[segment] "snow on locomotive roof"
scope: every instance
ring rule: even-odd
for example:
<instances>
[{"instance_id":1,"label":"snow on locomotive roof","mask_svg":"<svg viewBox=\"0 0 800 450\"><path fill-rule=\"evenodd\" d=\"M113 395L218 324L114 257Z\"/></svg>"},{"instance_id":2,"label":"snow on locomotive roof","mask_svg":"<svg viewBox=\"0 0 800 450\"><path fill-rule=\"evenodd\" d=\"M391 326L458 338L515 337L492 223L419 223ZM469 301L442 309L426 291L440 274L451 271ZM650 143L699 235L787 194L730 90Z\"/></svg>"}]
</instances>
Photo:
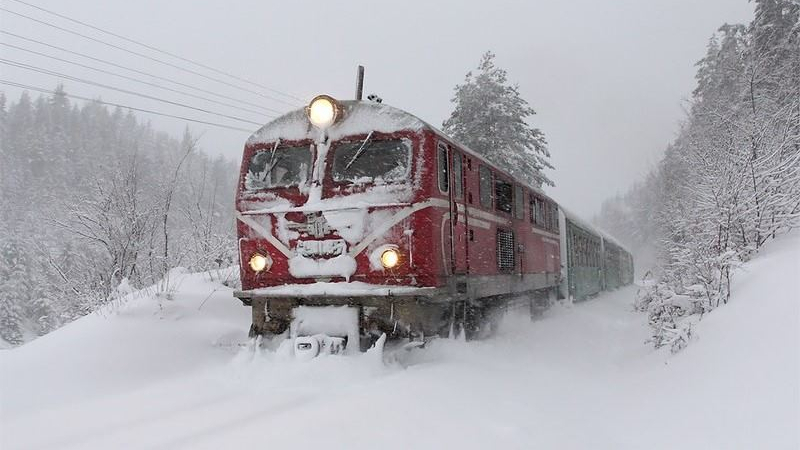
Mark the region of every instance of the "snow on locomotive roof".
<instances>
[{"instance_id":1,"label":"snow on locomotive roof","mask_svg":"<svg viewBox=\"0 0 800 450\"><path fill-rule=\"evenodd\" d=\"M389 133L400 130L410 130L417 131L427 128L452 141L465 150L472 156L502 172L506 173L479 153L450 137L436 127L412 114L398 108L386 104L369 101L345 100L336 100L344 109L344 117L328 129L329 139L335 140L348 136L362 134L367 134L372 131ZM308 119L304 108L300 108L277 118L263 126L248 139L247 145L273 143L279 139L293 141L317 138L319 131L312 126ZM541 188L525 183L520 183L529 189L544 197L553 200Z\"/></svg>"},{"instance_id":2,"label":"snow on locomotive roof","mask_svg":"<svg viewBox=\"0 0 800 450\"><path fill-rule=\"evenodd\" d=\"M419 130L430 126L414 115L389 105L367 101L346 100L338 102L344 110L344 117L328 129L329 137L333 140L346 136L373 132L391 132L399 130ZM315 139L320 132L312 126L307 118L305 110L301 108L290 112L268 123L254 133L248 140L247 144L269 143L274 142L278 139L285 140Z\"/></svg>"}]
</instances>

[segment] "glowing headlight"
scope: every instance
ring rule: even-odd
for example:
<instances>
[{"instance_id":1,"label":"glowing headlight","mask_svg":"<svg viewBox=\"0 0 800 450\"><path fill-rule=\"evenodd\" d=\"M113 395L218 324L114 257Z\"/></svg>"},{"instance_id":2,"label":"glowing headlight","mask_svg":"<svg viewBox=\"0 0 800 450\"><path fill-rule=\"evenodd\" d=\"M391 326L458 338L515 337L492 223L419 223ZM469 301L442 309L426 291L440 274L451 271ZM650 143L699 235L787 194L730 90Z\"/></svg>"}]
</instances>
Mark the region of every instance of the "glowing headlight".
<instances>
[{"instance_id":1,"label":"glowing headlight","mask_svg":"<svg viewBox=\"0 0 800 450\"><path fill-rule=\"evenodd\" d=\"M385 268L390 269L394 267L398 264L399 260L399 255L397 251L393 249L387 249L381 254L380 259L381 263Z\"/></svg>"},{"instance_id":2,"label":"glowing headlight","mask_svg":"<svg viewBox=\"0 0 800 450\"><path fill-rule=\"evenodd\" d=\"M339 106L335 99L326 95L319 95L312 100L306 110L309 121L316 127L321 128L326 128L333 124L337 120L339 112Z\"/></svg>"},{"instance_id":3,"label":"glowing headlight","mask_svg":"<svg viewBox=\"0 0 800 450\"><path fill-rule=\"evenodd\" d=\"M255 272L260 272L265 270L269 270L272 264L272 259L267 255L263 255L259 253L254 253L251 257L249 261L249 265L251 269Z\"/></svg>"}]
</instances>

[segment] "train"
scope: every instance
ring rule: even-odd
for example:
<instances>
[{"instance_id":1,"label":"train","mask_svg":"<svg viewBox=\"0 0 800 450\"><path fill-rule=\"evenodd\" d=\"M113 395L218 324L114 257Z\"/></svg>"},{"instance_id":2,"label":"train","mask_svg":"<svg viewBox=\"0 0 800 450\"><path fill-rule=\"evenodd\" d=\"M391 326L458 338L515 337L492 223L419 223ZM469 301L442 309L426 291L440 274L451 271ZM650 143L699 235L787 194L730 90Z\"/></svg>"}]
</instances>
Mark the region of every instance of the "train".
<instances>
[{"instance_id":1,"label":"train","mask_svg":"<svg viewBox=\"0 0 800 450\"><path fill-rule=\"evenodd\" d=\"M253 311L249 336L286 336L295 353L357 352L389 340L423 343L434 337L451 336L482 337L496 327L498 314L513 303L527 305L532 315L538 315L560 297L578 301L633 282L633 259L628 251L611 237L566 210L540 189L517 179L416 116L381 102L337 99L320 94L305 107L290 112L270 122L252 134L245 144L235 203L241 286L233 295Z\"/></svg>"}]
</instances>

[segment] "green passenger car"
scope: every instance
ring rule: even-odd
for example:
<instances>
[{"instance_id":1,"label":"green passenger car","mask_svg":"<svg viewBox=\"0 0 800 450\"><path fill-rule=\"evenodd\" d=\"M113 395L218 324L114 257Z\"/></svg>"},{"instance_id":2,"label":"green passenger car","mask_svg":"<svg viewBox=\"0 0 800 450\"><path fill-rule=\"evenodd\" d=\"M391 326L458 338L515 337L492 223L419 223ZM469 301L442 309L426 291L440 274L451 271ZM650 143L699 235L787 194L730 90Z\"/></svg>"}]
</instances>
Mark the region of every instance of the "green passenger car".
<instances>
[{"instance_id":1,"label":"green passenger car","mask_svg":"<svg viewBox=\"0 0 800 450\"><path fill-rule=\"evenodd\" d=\"M562 245L565 250L563 259L565 266L564 294L575 301L581 301L594 296L602 291L615 289L633 283L633 259L629 252L607 235L591 225L583 221L575 215L561 208L561 225L565 231L561 233Z\"/></svg>"}]
</instances>

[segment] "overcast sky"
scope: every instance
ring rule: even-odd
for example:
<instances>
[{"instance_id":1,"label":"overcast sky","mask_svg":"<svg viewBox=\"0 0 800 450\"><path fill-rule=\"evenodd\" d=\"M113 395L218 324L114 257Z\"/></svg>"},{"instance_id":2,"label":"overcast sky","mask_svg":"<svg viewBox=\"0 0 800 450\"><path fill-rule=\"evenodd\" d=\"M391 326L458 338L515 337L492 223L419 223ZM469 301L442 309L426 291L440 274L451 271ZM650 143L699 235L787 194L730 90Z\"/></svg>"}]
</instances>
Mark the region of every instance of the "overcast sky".
<instances>
[{"instance_id":1,"label":"overcast sky","mask_svg":"<svg viewBox=\"0 0 800 450\"><path fill-rule=\"evenodd\" d=\"M505 69L538 114L531 121L546 134L556 170L549 175L558 185L547 192L587 218L596 212L602 200L623 191L654 164L676 132L686 100L694 85L695 62L703 56L709 37L723 22L749 22L753 5L743 0L501 1L380 2L375 0L342 2L138 0L134 1L24 0L37 5L306 100L321 92L345 99L353 96L356 65L366 65L365 93L378 93L386 103L405 109L438 127L450 113L453 88L478 62L483 51L495 51L497 65ZM303 102L235 80L230 82L284 101L280 102L228 86L81 38L0 10L0 29L226 96L249 109L242 101L283 112ZM204 101L2 46L2 58L262 123L270 117ZM71 81L63 80L68 93L251 129L257 126ZM2 0L2 7L218 78L223 76L111 37L11 0ZM0 33L0 42L17 46L229 103L227 100L66 53ZM192 124L189 129L202 134L201 145L206 151L238 159L248 133ZM58 78L0 64L1 79L52 89ZM157 127L179 136L186 122L141 114ZM15 101L20 90L0 86Z\"/></svg>"}]
</instances>

